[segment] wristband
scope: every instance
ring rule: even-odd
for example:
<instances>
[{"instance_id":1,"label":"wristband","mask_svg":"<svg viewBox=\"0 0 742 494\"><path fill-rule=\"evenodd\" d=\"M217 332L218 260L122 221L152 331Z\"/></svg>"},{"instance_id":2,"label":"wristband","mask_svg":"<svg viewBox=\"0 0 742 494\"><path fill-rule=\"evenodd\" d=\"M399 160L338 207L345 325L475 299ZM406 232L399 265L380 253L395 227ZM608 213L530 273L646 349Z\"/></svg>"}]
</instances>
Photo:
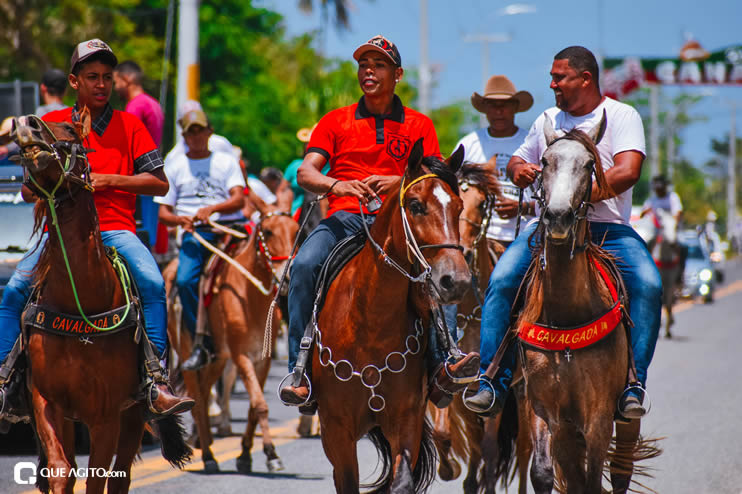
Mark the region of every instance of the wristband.
<instances>
[{"instance_id":1,"label":"wristband","mask_svg":"<svg viewBox=\"0 0 742 494\"><path fill-rule=\"evenodd\" d=\"M330 188L326 191L325 195L329 195L334 187L336 187L334 186L342 180L338 179L330 186Z\"/></svg>"}]
</instances>

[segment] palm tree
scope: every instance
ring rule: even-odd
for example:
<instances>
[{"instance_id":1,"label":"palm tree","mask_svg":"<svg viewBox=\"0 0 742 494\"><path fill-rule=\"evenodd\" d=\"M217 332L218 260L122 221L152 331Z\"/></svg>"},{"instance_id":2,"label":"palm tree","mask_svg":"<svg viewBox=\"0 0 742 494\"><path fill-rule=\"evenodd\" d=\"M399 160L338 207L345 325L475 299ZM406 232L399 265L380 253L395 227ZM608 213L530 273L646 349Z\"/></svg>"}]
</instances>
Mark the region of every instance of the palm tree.
<instances>
[{"instance_id":1,"label":"palm tree","mask_svg":"<svg viewBox=\"0 0 742 494\"><path fill-rule=\"evenodd\" d=\"M331 3L334 7L334 18L335 28L339 31L349 30L350 26L349 21L349 11L351 7L351 0L319 0L321 11L320 24L317 37L318 51L320 55L324 55L325 51L326 33L326 28L328 21L328 11ZM298 0L298 6L300 10L306 14L311 14L314 9L314 0Z\"/></svg>"}]
</instances>

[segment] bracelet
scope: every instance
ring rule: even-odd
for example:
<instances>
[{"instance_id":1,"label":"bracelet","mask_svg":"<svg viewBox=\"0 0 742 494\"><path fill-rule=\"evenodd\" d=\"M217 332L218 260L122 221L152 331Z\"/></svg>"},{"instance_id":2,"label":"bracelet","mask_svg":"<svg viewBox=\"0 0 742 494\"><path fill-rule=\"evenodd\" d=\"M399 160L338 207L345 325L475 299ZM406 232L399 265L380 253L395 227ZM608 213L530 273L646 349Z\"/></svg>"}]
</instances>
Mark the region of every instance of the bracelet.
<instances>
[{"instance_id":1,"label":"bracelet","mask_svg":"<svg viewBox=\"0 0 742 494\"><path fill-rule=\"evenodd\" d=\"M335 185L341 181L340 179L336 179L335 181L326 192L324 195L329 195L334 187L335 187Z\"/></svg>"}]
</instances>

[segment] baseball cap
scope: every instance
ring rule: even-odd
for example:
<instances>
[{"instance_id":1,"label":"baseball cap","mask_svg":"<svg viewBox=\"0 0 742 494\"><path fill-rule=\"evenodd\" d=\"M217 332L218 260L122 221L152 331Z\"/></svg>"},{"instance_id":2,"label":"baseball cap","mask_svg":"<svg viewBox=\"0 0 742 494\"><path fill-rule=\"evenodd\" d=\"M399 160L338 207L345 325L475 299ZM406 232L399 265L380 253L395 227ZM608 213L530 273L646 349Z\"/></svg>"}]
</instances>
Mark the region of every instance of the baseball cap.
<instances>
[{"instance_id":1,"label":"baseball cap","mask_svg":"<svg viewBox=\"0 0 742 494\"><path fill-rule=\"evenodd\" d=\"M203 111L203 109L201 105L198 101L194 100L186 100L178 109L177 113L177 117L178 123L182 119L185 114L189 112L194 110Z\"/></svg>"},{"instance_id":2,"label":"baseball cap","mask_svg":"<svg viewBox=\"0 0 742 494\"><path fill-rule=\"evenodd\" d=\"M183 129L183 132L187 132L190 127L194 125L198 125L206 128L210 127L208 120L205 113L203 111L194 109L185 113L181 119L180 123Z\"/></svg>"},{"instance_id":3,"label":"baseball cap","mask_svg":"<svg viewBox=\"0 0 742 494\"><path fill-rule=\"evenodd\" d=\"M114 67L119 63L111 48L106 43L99 39L95 38L90 40L79 43L75 48L70 60L70 72L74 72L75 65L89 58L93 55L99 53L103 53L112 67Z\"/></svg>"},{"instance_id":4,"label":"baseball cap","mask_svg":"<svg viewBox=\"0 0 742 494\"><path fill-rule=\"evenodd\" d=\"M401 56L395 44L390 41L382 35L377 35L362 44L354 51L353 56L357 62L362 54L370 50L379 52L387 56L394 65L401 67Z\"/></svg>"}]
</instances>

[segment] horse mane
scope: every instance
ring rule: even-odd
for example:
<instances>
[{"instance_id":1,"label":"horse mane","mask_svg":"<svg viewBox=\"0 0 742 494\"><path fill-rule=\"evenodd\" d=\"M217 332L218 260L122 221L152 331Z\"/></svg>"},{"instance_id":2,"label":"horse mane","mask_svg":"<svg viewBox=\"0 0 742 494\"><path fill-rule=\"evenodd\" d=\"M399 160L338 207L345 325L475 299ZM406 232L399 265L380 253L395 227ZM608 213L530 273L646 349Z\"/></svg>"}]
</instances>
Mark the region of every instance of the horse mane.
<instances>
[{"instance_id":1,"label":"horse mane","mask_svg":"<svg viewBox=\"0 0 742 494\"><path fill-rule=\"evenodd\" d=\"M469 183L482 189L486 195L499 195L501 191L500 185L494 173L483 164L467 163L461 167L457 173L460 181Z\"/></svg>"},{"instance_id":2,"label":"horse mane","mask_svg":"<svg viewBox=\"0 0 742 494\"><path fill-rule=\"evenodd\" d=\"M601 157L596 145L587 133L581 130L574 128L558 139L564 139L576 141L583 145L594 158L595 162L594 167L594 171L597 185L600 190L607 194L605 197L613 197L617 195L608 183L605 177L604 169L603 169Z\"/></svg>"},{"instance_id":3,"label":"horse mane","mask_svg":"<svg viewBox=\"0 0 742 494\"><path fill-rule=\"evenodd\" d=\"M458 196L459 194L458 179L456 175L444 161L437 157L433 156L427 156L422 159L422 164L426 166L430 171L448 184L453 192Z\"/></svg>"},{"instance_id":4,"label":"horse mane","mask_svg":"<svg viewBox=\"0 0 742 494\"><path fill-rule=\"evenodd\" d=\"M540 269L540 257L544 247L542 242L540 247L532 252L532 260L523 283L527 285L527 292L525 296L525 304L514 328L518 328L524 323L532 323L538 321L542 313L544 300L543 293L543 282L548 269L544 270ZM585 233L588 235L587 241L586 252L588 258L592 257L603 265L615 263L615 258L609 253L593 242L589 238L589 233ZM589 260L589 266L588 268L593 286L601 286L602 282L602 276ZM587 226L585 231L590 232ZM520 292L519 297L524 296Z\"/></svg>"}]
</instances>

